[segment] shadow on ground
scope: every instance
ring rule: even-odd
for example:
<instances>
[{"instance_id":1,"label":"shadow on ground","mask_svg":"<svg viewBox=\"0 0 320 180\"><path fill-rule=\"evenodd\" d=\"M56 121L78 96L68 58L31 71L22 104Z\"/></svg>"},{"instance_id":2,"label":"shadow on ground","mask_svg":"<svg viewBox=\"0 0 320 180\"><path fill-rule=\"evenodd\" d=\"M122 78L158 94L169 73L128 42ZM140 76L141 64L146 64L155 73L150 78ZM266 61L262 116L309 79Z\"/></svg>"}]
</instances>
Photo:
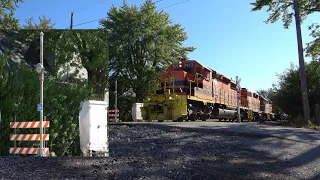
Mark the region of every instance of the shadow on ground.
<instances>
[{"instance_id":1,"label":"shadow on ground","mask_svg":"<svg viewBox=\"0 0 320 180\"><path fill-rule=\"evenodd\" d=\"M110 158L58 158L47 160L43 164L52 164L51 170L45 165L40 169L45 168L48 173L56 173L56 178L75 178L122 179L237 179L319 179L319 154L320 146L304 142L289 141L285 139L263 136L258 137L245 133L234 133L226 128L221 131L205 128L181 128L171 127L164 124L145 124L145 125L119 126L110 128ZM281 133L285 134L293 132L284 129ZM306 139L315 135L308 135L302 132Z\"/></svg>"}]
</instances>

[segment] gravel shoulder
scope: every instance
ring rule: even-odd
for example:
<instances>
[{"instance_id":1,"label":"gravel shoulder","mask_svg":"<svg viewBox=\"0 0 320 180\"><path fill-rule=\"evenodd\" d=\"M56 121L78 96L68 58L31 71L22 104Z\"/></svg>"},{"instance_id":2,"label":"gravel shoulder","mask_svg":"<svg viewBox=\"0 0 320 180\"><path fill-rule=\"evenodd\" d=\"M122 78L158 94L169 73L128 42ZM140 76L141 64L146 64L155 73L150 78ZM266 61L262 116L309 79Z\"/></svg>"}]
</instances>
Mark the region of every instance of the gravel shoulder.
<instances>
[{"instance_id":1,"label":"gravel shoulder","mask_svg":"<svg viewBox=\"0 0 320 180\"><path fill-rule=\"evenodd\" d=\"M295 141L283 138L263 136L258 137L226 131L218 131L208 128L184 127L173 127L169 125L132 124L128 126L110 126L110 158L59 157L53 158L25 157L0 157L0 179L115 179L230 179L234 180L240 179L320 179L320 146L316 143L305 141Z\"/></svg>"}]
</instances>

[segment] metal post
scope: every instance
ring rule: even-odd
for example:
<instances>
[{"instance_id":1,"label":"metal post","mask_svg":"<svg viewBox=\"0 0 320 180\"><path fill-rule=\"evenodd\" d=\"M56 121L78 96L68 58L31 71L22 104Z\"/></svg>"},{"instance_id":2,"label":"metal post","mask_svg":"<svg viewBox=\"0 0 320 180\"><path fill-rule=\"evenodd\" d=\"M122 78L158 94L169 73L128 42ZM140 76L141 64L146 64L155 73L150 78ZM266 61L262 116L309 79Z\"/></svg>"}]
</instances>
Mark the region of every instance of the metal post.
<instances>
[{"instance_id":1,"label":"metal post","mask_svg":"<svg viewBox=\"0 0 320 180\"><path fill-rule=\"evenodd\" d=\"M118 122L117 113L118 115L117 110L117 79L115 82L115 122Z\"/></svg>"},{"instance_id":2,"label":"metal post","mask_svg":"<svg viewBox=\"0 0 320 180\"><path fill-rule=\"evenodd\" d=\"M298 46L299 61L301 86L302 96L303 105L304 113L304 119L305 125L307 125L309 120L310 120L310 111L308 98L307 87L305 69L304 64L303 47L302 42L301 27L300 23L299 6L298 0L294 0L295 19L296 23L297 42Z\"/></svg>"},{"instance_id":3,"label":"metal post","mask_svg":"<svg viewBox=\"0 0 320 180\"><path fill-rule=\"evenodd\" d=\"M0 113L0 139L2 139L2 132L3 134L2 129L2 125L1 122L2 121L1 117L2 119L1 114L1 110ZM2 144L0 147L0 157L2 154Z\"/></svg>"},{"instance_id":4,"label":"metal post","mask_svg":"<svg viewBox=\"0 0 320 180\"><path fill-rule=\"evenodd\" d=\"M239 97L238 92L239 91L241 90L240 85L240 81L242 80L238 79L238 76L236 76L236 82L237 96L237 110L238 118L238 122L241 123L240 107L240 103L242 102L240 100L241 96L241 92L240 94L240 98L239 99L238 95Z\"/></svg>"},{"instance_id":5,"label":"metal post","mask_svg":"<svg viewBox=\"0 0 320 180\"><path fill-rule=\"evenodd\" d=\"M42 69L41 73L40 82L40 104L42 105L42 109L40 111L40 156L43 157L43 86L44 76L44 72ZM42 31L40 34L40 63L43 67L43 38L44 34Z\"/></svg>"},{"instance_id":6,"label":"metal post","mask_svg":"<svg viewBox=\"0 0 320 180\"><path fill-rule=\"evenodd\" d=\"M16 145L16 140L14 140L14 147L18 147ZM14 133L16 136L16 128L14 128ZM16 115L14 120L15 122L16 124Z\"/></svg>"},{"instance_id":7,"label":"metal post","mask_svg":"<svg viewBox=\"0 0 320 180\"><path fill-rule=\"evenodd\" d=\"M43 146L44 150L46 146L45 144L45 140L43 140ZM43 128L43 134L46 134L45 129L47 128ZM44 116L44 121L46 121L46 116Z\"/></svg>"}]
</instances>

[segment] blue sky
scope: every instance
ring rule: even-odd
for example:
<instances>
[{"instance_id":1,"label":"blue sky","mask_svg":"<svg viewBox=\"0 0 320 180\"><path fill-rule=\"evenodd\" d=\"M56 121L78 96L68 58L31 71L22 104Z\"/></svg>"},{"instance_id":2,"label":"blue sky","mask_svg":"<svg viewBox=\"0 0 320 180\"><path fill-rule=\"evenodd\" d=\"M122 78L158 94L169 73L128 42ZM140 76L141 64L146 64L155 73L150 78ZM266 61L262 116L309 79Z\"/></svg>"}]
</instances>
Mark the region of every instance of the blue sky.
<instances>
[{"instance_id":1,"label":"blue sky","mask_svg":"<svg viewBox=\"0 0 320 180\"><path fill-rule=\"evenodd\" d=\"M255 12L251 12L252 6L249 4L255 0L216 1L210 0L191 0L184 2L186 0L164 0L156 4L160 10L162 8L169 13L171 18L174 23L180 23L188 34L188 39L184 44L188 46L195 46L197 49L189 55L190 59L196 60L205 65L231 78L235 78L238 75L242 80L240 85L254 91L260 89L265 89L271 87L272 83L277 81L276 73L280 73L290 66L290 62L298 65L298 58L297 45L294 22L289 29L284 29L281 21L274 24L265 24L264 22L268 17L268 13L264 11ZM105 17L112 4L118 7L122 4L122 0L93 0L89 1L81 0L56 0L52 1L30 0L25 0L16 11L16 17L20 19L20 23L24 23L24 19L31 17L37 18L43 15L50 18L56 23L55 27L61 29L68 28L70 24L70 15L73 10L74 13L74 29L90 29L99 27L98 21L82 25L76 26L78 24ZM313 15L308 18L302 26L303 40L304 44L312 40L309 36L310 32L307 28L310 24L319 20L320 16ZM126 0L130 4L135 4L140 5L145 0ZM183 3L174 6L170 6L181 2ZM307 58L306 61L311 60ZM172 7L164 8L168 6Z\"/></svg>"}]
</instances>

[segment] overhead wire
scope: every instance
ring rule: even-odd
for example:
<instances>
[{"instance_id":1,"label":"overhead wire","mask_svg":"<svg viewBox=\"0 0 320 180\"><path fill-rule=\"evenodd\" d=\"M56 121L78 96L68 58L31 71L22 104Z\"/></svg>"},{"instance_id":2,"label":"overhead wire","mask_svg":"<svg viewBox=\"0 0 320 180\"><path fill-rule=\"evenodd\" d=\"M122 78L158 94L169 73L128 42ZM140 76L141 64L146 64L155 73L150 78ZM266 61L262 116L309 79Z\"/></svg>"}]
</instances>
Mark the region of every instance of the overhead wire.
<instances>
[{"instance_id":1,"label":"overhead wire","mask_svg":"<svg viewBox=\"0 0 320 180\"><path fill-rule=\"evenodd\" d=\"M92 7L97 6L97 5L107 1L109 0L103 0L101 1L100 1L90 6L85 6L87 7L80 8L74 11L71 12L75 13L73 12L79 12L80 10L83 11L87 9ZM69 17L65 16L67 17L65 17L59 20L64 20L68 18L71 18Z\"/></svg>"},{"instance_id":2,"label":"overhead wire","mask_svg":"<svg viewBox=\"0 0 320 180\"><path fill-rule=\"evenodd\" d=\"M94 22L105 19L106 18L108 17L104 17L102 18L101 18L85 22L73 25L73 27L82 25ZM184 3L188 2L189 1L191 0L184 0L186 1L182 1L168 6L161 8L162 9L168 8L174 6ZM157 0L157 1L153 3L157 3L162 1L164 0ZM70 27L66 28L69 29L69 28Z\"/></svg>"},{"instance_id":3,"label":"overhead wire","mask_svg":"<svg viewBox=\"0 0 320 180\"><path fill-rule=\"evenodd\" d=\"M191 0L186 0L184 1L178 2L178 3L167 6L161 9L163 9L168 8L174 6L184 3L188 2L189 1Z\"/></svg>"}]
</instances>

